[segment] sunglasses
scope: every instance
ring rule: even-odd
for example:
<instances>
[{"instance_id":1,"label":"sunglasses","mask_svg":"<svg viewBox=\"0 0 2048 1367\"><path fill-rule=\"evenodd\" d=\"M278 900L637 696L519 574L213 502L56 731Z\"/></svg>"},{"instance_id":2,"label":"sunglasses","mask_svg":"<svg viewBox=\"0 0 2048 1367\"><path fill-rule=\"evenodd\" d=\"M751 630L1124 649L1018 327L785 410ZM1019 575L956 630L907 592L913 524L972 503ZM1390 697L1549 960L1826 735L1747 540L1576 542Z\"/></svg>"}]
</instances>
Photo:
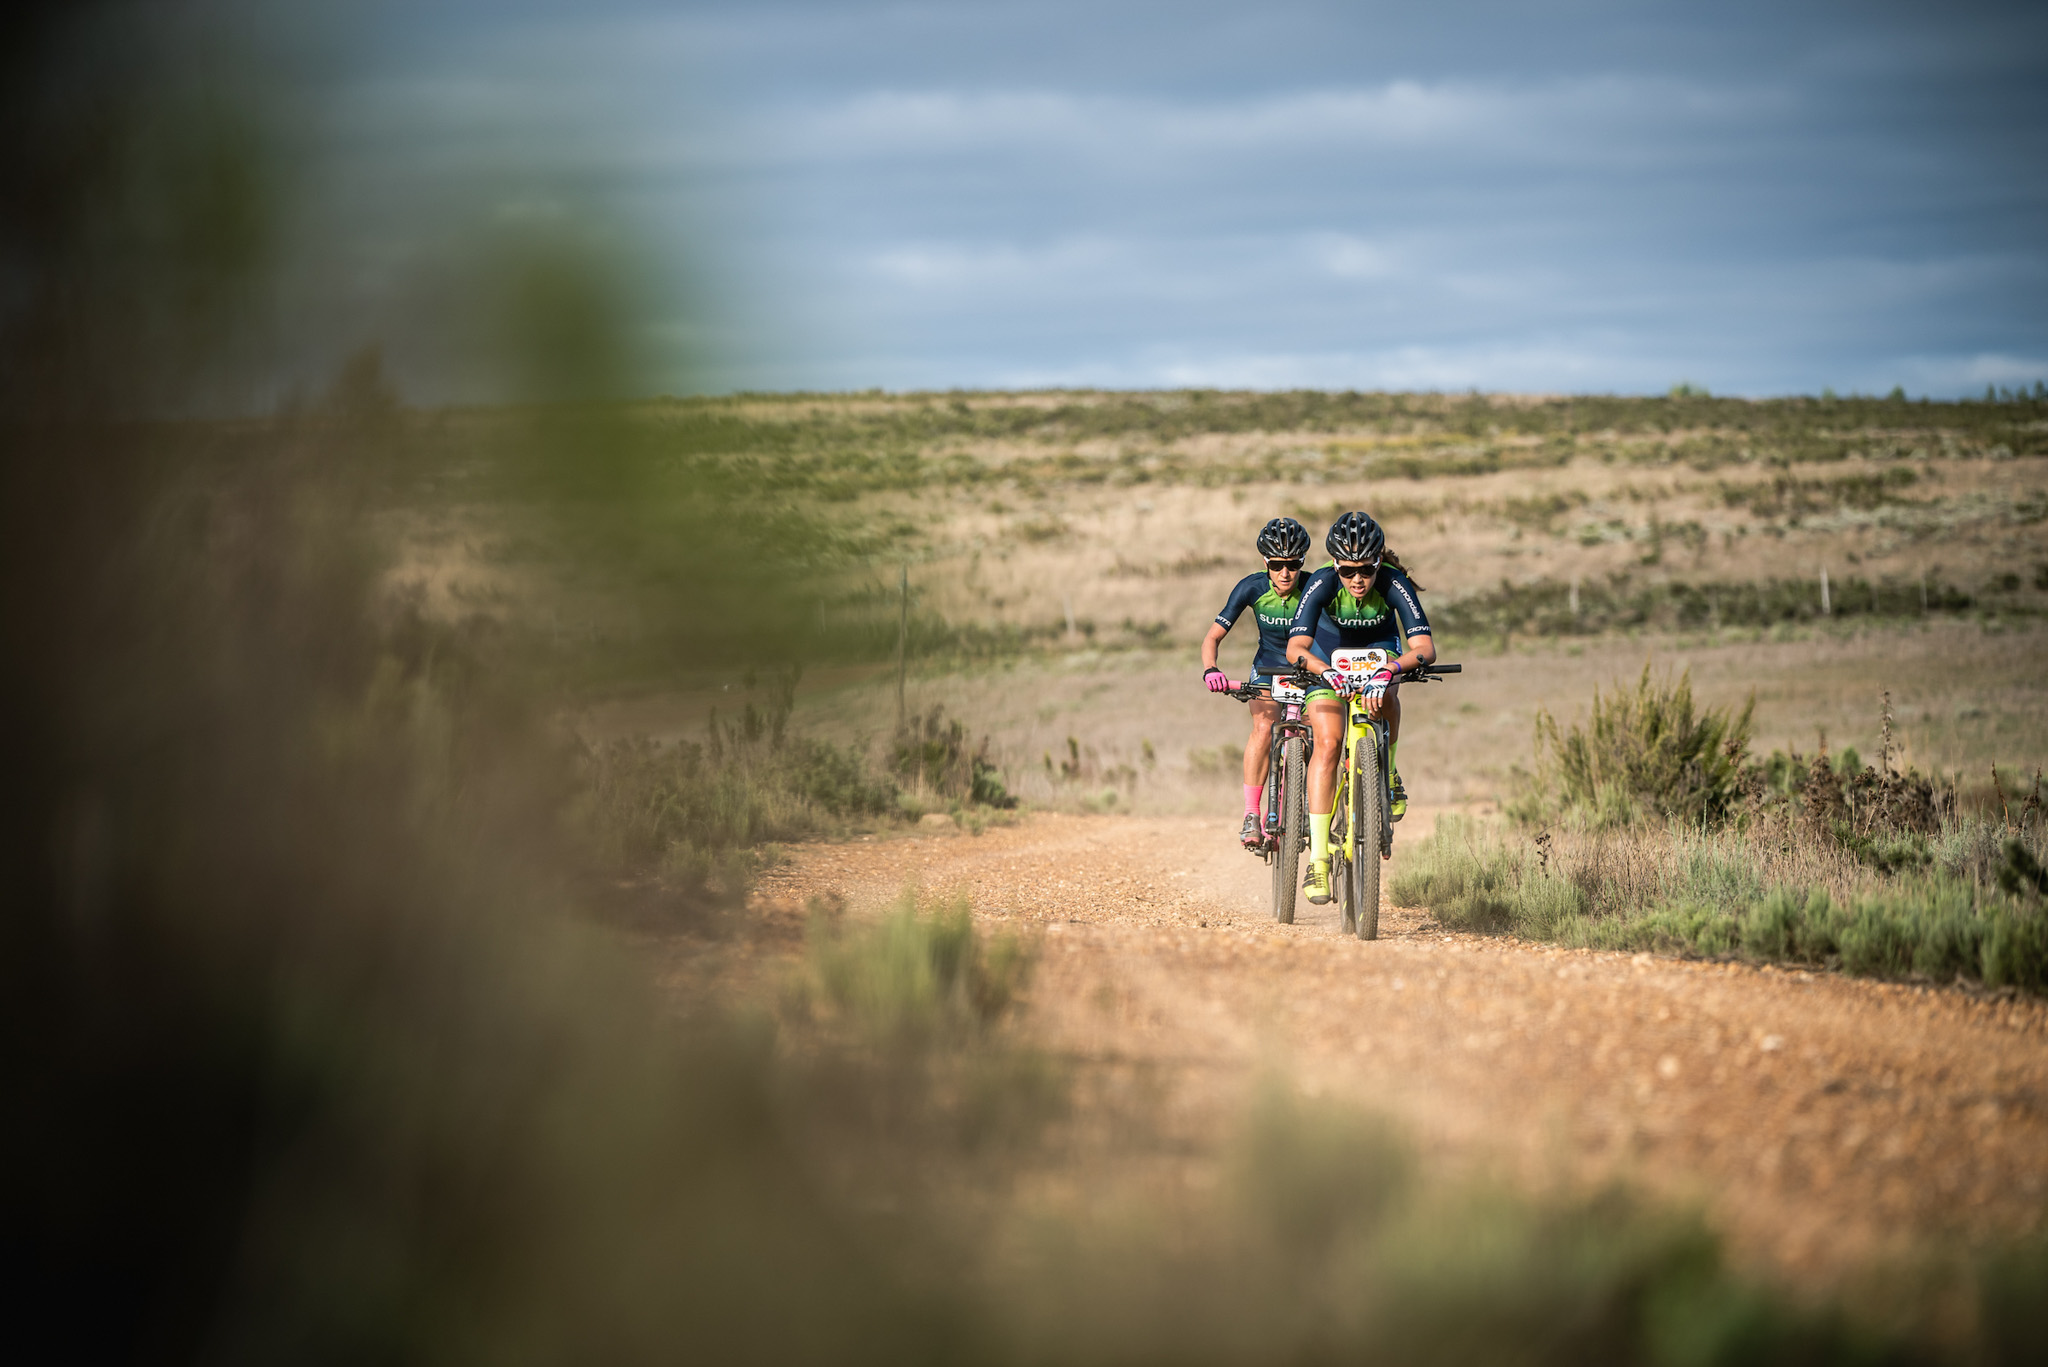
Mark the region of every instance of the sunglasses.
<instances>
[{"instance_id":1,"label":"sunglasses","mask_svg":"<svg viewBox=\"0 0 2048 1367\"><path fill-rule=\"evenodd\" d=\"M1293 558L1291 559L1269 559L1264 562L1269 571L1299 571L1304 563L1303 558Z\"/></svg>"},{"instance_id":2,"label":"sunglasses","mask_svg":"<svg viewBox=\"0 0 2048 1367\"><path fill-rule=\"evenodd\" d=\"M1379 568L1378 562L1368 564L1358 565L1336 565L1336 574L1343 579L1368 579L1375 575Z\"/></svg>"}]
</instances>

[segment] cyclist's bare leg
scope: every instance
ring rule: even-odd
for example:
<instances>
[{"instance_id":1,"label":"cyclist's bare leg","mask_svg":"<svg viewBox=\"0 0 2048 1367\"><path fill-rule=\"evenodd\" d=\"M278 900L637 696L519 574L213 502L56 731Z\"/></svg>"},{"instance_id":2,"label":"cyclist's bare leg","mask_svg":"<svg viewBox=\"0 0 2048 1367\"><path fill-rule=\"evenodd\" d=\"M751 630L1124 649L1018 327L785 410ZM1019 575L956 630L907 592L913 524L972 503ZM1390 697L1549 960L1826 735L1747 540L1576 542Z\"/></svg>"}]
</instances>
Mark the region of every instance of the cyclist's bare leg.
<instances>
[{"instance_id":1,"label":"cyclist's bare leg","mask_svg":"<svg viewBox=\"0 0 2048 1367\"><path fill-rule=\"evenodd\" d=\"M1243 758L1243 782L1247 787L1264 785L1267 776L1270 759L1270 748L1273 726L1282 713L1282 707L1268 699L1255 699L1248 704L1252 725Z\"/></svg>"},{"instance_id":2,"label":"cyclist's bare leg","mask_svg":"<svg viewBox=\"0 0 2048 1367\"><path fill-rule=\"evenodd\" d=\"M1342 699L1323 698L1308 702L1306 709L1314 737L1314 749L1308 774L1307 810L1312 814L1328 814L1333 810L1337 770L1342 748L1342 735L1345 722L1345 705Z\"/></svg>"},{"instance_id":3,"label":"cyclist's bare leg","mask_svg":"<svg viewBox=\"0 0 2048 1367\"><path fill-rule=\"evenodd\" d=\"M1311 853L1310 869L1305 884L1311 904L1326 904L1331 898L1331 830L1338 765L1342 749L1343 729L1346 722L1346 704L1340 699L1320 699L1308 704L1307 710L1316 746L1309 771L1307 800Z\"/></svg>"},{"instance_id":4,"label":"cyclist's bare leg","mask_svg":"<svg viewBox=\"0 0 2048 1367\"><path fill-rule=\"evenodd\" d=\"M1401 708L1398 688L1391 688L1382 699L1374 700L1368 699L1363 707L1369 717L1383 718L1387 721L1389 742L1398 742L1400 730Z\"/></svg>"},{"instance_id":5,"label":"cyclist's bare leg","mask_svg":"<svg viewBox=\"0 0 2048 1367\"><path fill-rule=\"evenodd\" d=\"M1269 768L1269 749L1274 723L1283 709L1269 699L1256 699L1249 702L1252 725L1243 759L1243 794L1245 814L1239 838L1249 848L1258 848L1262 840L1261 812L1265 804L1263 787Z\"/></svg>"},{"instance_id":6,"label":"cyclist's bare leg","mask_svg":"<svg viewBox=\"0 0 2048 1367\"><path fill-rule=\"evenodd\" d=\"M1398 690L1393 690L1387 698L1384 712L1388 725L1388 750L1387 761L1391 786L1389 815L1391 820L1398 821L1404 818L1407 805L1405 786L1400 777L1397 765L1401 712Z\"/></svg>"}]
</instances>

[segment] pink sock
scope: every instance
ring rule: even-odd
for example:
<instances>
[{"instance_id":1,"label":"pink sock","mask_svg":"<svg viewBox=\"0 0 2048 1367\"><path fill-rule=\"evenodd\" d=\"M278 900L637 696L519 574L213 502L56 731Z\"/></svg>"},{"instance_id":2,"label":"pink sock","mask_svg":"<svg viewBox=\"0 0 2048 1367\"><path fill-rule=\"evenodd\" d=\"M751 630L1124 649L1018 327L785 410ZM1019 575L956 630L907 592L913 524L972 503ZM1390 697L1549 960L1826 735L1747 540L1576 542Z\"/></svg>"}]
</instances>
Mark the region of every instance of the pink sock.
<instances>
[{"instance_id":1,"label":"pink sock","mask_svg":"<svg viewBox=\"0 0 2048 1367\"><path fill-rule=\"evenodd\" d=\"M1263 794L1263 785L1243 785L1246 814L1257 814L1260 808Z\"/></svg>"}]
</instances>

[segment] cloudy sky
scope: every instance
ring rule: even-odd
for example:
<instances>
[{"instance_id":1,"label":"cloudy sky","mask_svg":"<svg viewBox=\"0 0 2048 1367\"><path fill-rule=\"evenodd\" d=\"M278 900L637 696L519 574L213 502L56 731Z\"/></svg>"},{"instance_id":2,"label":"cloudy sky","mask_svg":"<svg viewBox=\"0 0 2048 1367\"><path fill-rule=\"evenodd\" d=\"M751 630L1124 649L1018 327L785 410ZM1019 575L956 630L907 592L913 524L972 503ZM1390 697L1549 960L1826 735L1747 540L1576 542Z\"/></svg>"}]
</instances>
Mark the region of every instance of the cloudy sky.
<instances>
[{"instance_id":1,"label":"cloudy sky","mask_svg":"<svg viewBox=\"0 0 2048 1367\"><path fill-rule=\"evenodd\" d=\"M459 3L411 13L355 98L359 113L405 109L448 157L506 143L602 180L626 201L649 249L690 263L715 307L658 321L650 335L709 358L677 387L885 389L1051 385L1661 391L1680 380L1751 395L1820 390L1952 394L2048 379L2048 5L1565 0L1561 3L1245 3L1034 0L939 4L759 0L657 4L603 0L579 7Z\"/></svg>"}]
</instances>

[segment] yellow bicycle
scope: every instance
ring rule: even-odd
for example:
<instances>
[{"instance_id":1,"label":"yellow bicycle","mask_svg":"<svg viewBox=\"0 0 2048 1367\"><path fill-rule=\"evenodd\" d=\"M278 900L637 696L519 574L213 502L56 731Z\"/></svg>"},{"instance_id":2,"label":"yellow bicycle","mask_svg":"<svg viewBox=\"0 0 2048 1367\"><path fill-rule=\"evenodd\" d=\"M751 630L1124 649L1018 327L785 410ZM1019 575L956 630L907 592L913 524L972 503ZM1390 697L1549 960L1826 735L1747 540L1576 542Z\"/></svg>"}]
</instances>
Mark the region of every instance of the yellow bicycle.
<instances>
[{"instance_id":1,"label":"yellow bicycle","mask_svg":"<svg viewBox=\"0 0 2048 1367\"><path fill-rule=\"evenodd\" d=\"M1367 716L1364 698L1354 693L1347 698L1347 715L1331 829L1331 876L1333 891L1341 903L1344 930L1369 941L1378 937L1382 862L1392 855L1392 823L1389 817L1392 779L1388 727L1384 712L1377 718ZM1333 651L1330 664L1345 674L1369 675L1392 660L1394 651L1375 649ZM1459 664L1419 665L1401 674L1401 682L1430 682L1462 671Z\"/></svg>"}]
</instances>

